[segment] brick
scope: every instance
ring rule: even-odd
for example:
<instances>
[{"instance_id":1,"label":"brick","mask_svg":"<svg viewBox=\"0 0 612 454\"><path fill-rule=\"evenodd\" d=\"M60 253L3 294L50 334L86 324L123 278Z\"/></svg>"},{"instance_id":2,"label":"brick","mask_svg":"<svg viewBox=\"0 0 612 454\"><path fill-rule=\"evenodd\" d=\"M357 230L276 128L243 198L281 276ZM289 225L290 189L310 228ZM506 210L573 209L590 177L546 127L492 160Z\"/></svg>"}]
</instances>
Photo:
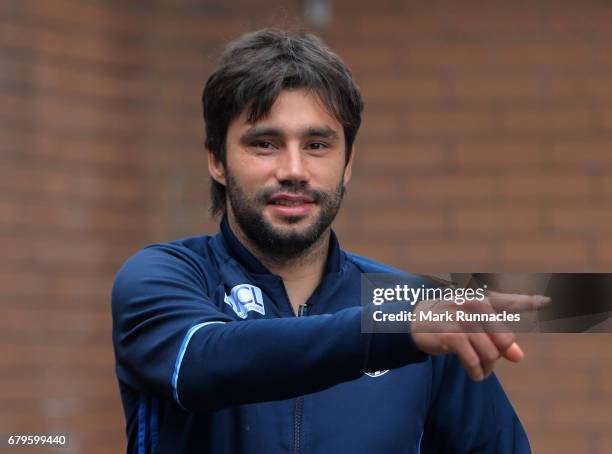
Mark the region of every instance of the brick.
<instances>
[{"instance_id":1,"label":"brick","mask_svg":"<svg viewBox=\"0 0 612 454\"><path fill-rule=\"evenodd\" d=\"M537 143L525 142L521 143L493 142L480 141L476 142L460 142L454 147L453 164L462 167L473 169L478 169L482 168L502 170L514 165L511 170L519 169L523 171L530 168L538 168L542 163L542 155L540 147Z\"/></svg>"},{"instance_id":2,"label":"brick","mask_svg":"<svg viewBox=\"0 0 612 454\"><path fill-rule=\"evenodd\" d=\"M35 326L40 326L45 325L46 328L58 329L62 328L72 330L80 330L85 331L92 329L104 330L107 334L110 330L110 314L105 308L98 310L90 311L92 310L75 311L74 309L68 310L49 309L44 307L36 309L29 309L7 308L3 310L4 317L0 321L4 327L13 326L25 326L29 323Z\"/></svg>"},{"instance_id":3,"label":"brick","mask_svg":"<svg viewBox=\"0 0 612 454\"><path fill-rule=\"evenodd\" d=\"M86 364L111 368L114 363L114 358L112 350L108 345L98 345L90 346L86 349L76 348L70 345L53 345L42 343L27 344L13 343L0 343L0 364L3 368L16 367L23 365L35 365L42 368L55 365Z\"/></svg>"},{"instance_id":4,"label":"brick","mask_svg":"<svg viewBox=\"0 0 612 454\"><path fill-rule=\"evenodd\" d=\"M551 226L555 231L564 232L566 231L590 233L611 231L612 227L612 213L608 206L583 206L579 207L572 207L554 208L551 210L550 219Z\"/></svg>"},{"instance_id":5,"label":"brick","mask_svg":"<svg viewBox=\"0 0 612 454\"><path fill-rule=\"evenodd\" d=\"M441 79L429 77L396 77L378 78L372 79L367 79L359 85L364 97L366 105L381 104L387 108L394 106L405 106L413 102L425 101L430 102L440 102L446 95L446 90Z\"/></svg>"},{"instance_id":6,"label":"brick","mask_svg":"<svg viewBox=\"0 0 612 454\"><path fill-rule=\"evenodd\" d=\"M445 22L439 15L418 11L413 11L409 14L399 14L395 12L384 12L377 3L376 20L358 14L350 16L350 20L335 20L331 28L324 31L325 36L332 42L342 41L349 33L353 39L357 39L361 42L388 42L391 38L396 42L409 43L412 36L422 37L424 33L431 33L437 30ZM336 17L351 15L355 10L355 2L345 0L334 3L334 9L338 11Z\"/></svg>"},{"instance_id":7,"label":"brick","mask_svg":"<svg viewBox=\"0 0 612 454\"><path fill-rule=\"evenodd\" d=\"M586 95L585 85L585 79L582 77L569 77L555 74L545 78L542 84L542 93L549 97L562 98L574 98Z\"/></svg>"},{"instance_id":8,"label":"brick","mask_svg":"<svg viewBox=\"0 0 612 454\"><path fill-rule=\"evenodd\" d=\"M362 125L361 134L367 136L380 136L397 135L403 128L403 121L395 115L380 115L371 119L365 118Z\"/></svg>"},{"instance_id":9,"label":"brick","mask_svg":"<svg viewBox=\"0 0 612 454\"><path fill-rule=\"evenodd\" d=\"M112 109L98 105L93 107L90 103L78 102L59 102L48 98L42 95L38 98L38 102L34 103L32 99L0 93L0 114L18 121L26 123L30 121L34 112L36 112L36 118L48 128L64 130L77 129L89 131L103 131L108 134L115 134L125 136L132 135L136 128L142 127L143 120L142 116L127 112L121 112L116 108Z\"/></svg>"},{"instance_id":10,"label":"brick","mask_svg":"<svg viewBox=\"0 0 612 454\"><path fill-rule=\"evenodd\" d=\"M454 174L452 175L441 175L427 176L409 179L404 182L404 190L406 195L413 199L433 200L437 199L452 200L466 200L470 199L483 200L488 200L492 198L496 184L493 178L486 176L474 176L462 174Z\"/></svg>"},{"instance_id":11,"label":"brick","mask_svg":"<svg viewBox=\"0 0 612 454\"><path fill-rule=\"evenodd\" d=\"M410 267L405 269L411 272L440 271L466 271L482 269L486 268L490 264L493 257L493 249L491 245L483 242L450 241L446 239L437 241L433 243L427 243L423 242L417 243L412 240L407 240L402 252L406 260Z\"/></svg>"},{"instance_id":12,"label":"brick","mask_svg":"<svg viewBox=\"0 0 612 454\"><path fill-rule=\"evenodd\" d=\"M142 33L142 19L140 15L125 9L121 10L111 7L93 4L86 4L65 0L57 0L52 3L46 2L23 3L23 14L30 18L34 17L44 21L75 25L87 25L91 27L99 27L124 32ZM65 11L70 11L69 15L65 14Z\"/></svg>"},{"instance_id":13,"label":"brick","mask_svg":"<svg viewBox=\"0 0 612 454\"><path fill-rule=\"evenodd\" d=\"M418 135L442 136L447 135L453 136L482 134L490 130L491 124L491 117L487 112L469 111L447 111L445 112L425 112L411 113L406 115L406 120L401 125L409 134Z\"/></svg>"},{"instance_id":14,"label":"brick","mask_svg":"<svg viewBox=\"0 0 612 454\"><path fill-rule=\"evenodd\" d=\"M606 109L600 113L601 117L601 124L603 129L608 130L612 130L612 109Z\"/></svg>"},{"instance_id":15,"label":"brick","mask_svg":"<svg viewBox=\"0 0 612 454\"><path fill-rule=\"evenodd\" d=\"M147 186L129 177L119 178L99 177L93 173L88 175L83 172L76 174L68 172L53 172L47 169L33 168L22 168L15 166L5 166L0 169L0 188L5 191L10 191L16 194L47 194L47 196L56 196L65 197L65 200L85 198L114 200L118 203L143 203L145 198Z\"/></svg>"},{"instance_id":16,"label":"brick","mask_svg":"<svg viewBox=\"0 0 612 454\"><path fill-rule=\"evenodd\" d=\"M171 105L175 105L179 107L191 106L196 105L199 114L195 117L201 117L201 92L203 88L203 82L192 83L187 81L185 82L178 82L168 84L161 89L157 95L160 103ZM197 73L204 74L204 72L200 69Z\"/></svg>"},{"instance_id":17,"label":"brick","mask_svg":"<svg viewBox=\"0 0 612 454\"><path fill-rule=\"evenodd\" d=\"M85 72L72 70L56 66L57 65L37 65L36 69L38 76L36 81L37 85L40 89L51 90L60 90L64 93L73 93L90 96L94 95L106 98L131 101L133 103L141 102L147 96L146 89L146 85L139 81L127 79L115 75Z\"/></svg>"},{"instance_id":18,"label":"brick","mask_svg":"<svg viewBox=\"0 0 612 454\"><path fill-rule=\"evenodd\" d=\"M52 239L48 237L32 238L28 235L19 236L11 235L4 235L0 233L0 257L5 263L22 264L38 267L43 266L47 271L69 269L75 272L86 270L113 270L120 265L120 258L125 252L125 246L108 245L101 241L88 241ZM58 263L58 257L61 257L61 263Z\"/></svg>"},{"instance_id":19,"label":"brick","mask_svg":"<svg viewBox=\"0 0 612 454\"><path fill-rule=\"evenodd\" d=\"M612 94L612 77L604 73L587 74L561 75L556 74L545 77L543 85L543 94L550 97L557 98L565 98L564 101L579 104L583 104L595 102L599 104L608 105Z\"/></svg>"},{"instance_id":20,"label":"brick","mask_svg":"<svg viewBox=\"0 0 612 454\"><path fill-rule=\"evenodd\" d=\"M612 180L609 176L605 176L601 181L600 186L601 194L605 197L612 197Z\"/></svg>"},{"instance_id":21,"label":"brick","mask_svg":"<svg viewBox=\"0 0 612 454\"><path fill-rule=\"evenodd\" d=\"M92 37L81 36L77 39L70 38L68 34L15 23L3 23L4 32L3 37L5 46L24 51L32 51L43 52L52 55L105 64L116 64L125 67L136 67L141 66L145 56L144 51L133 44L124 43L121 47L121 52L117 52L115 46L111 40L103 40Z\"/></svg>"},{"instance_id":22,"label":"brick","mask_svg":"<svg viewBox=\"0 0 612 454\"><path fill-rule=\"evenodd\" d=\"M608 74L594 74L585 76L584 89L585 94L598 100L598 101L605 100L609 100L612 96L612 75Z\"/></svg>"},{"instance_id":23,"label":"brick","mask_svg":"<svg viewBox=\"0 0 612 454\"><path fill-rule=\"evenodd\" d=\"M68 135L57 134L32 134L25 131L14 130L10 131L5 129L4 142L1 146L2 153L0 159L13 159L13 161L27 161L33 163L49 165L56 168L61 165L66 166L72 166L84 164L99 170L110 168L115 174L130 173L133 177L142 175L145 167L143 163L143 154L139 145L121 143L121 147L117 147L117 141L99 137L94 141Z\"/></svg>"},{"instance_id":24,"label":"brick","mask_svg":"<svg viewBox=\"0 0 612 454\"><path fill-rule=\"evenodd\" d=\"M495 33L496 37L502 38L507 34L529 34L539 31L541 26L539 19L533 12L527 10L508 8L504 8L503 12L498 9L489 10L483 9L479 9L478 13L470 9L454 12L447 25L452 31L461 33L461 36L489 36L490 33Z\"/></svg>"},{"instance_id":25,"label":"brick","mask_svg":"<svg viewBox=\"0 0 612 454\"><path fill-rule=\"evenodd\" d=\"M568 435L558 430L556 431L548 431L544 433L539 432L528 432L530 435L530 442L533 452L545 454L556 454L560 452L581 452L583 453L592 452L593 444L592 437L587 433L577 433Z\"/></svg>"},{"instance_id":26,"label":"brick","mask_svg":"<svg viewBox=\"0 0 612 454\"><path fill-rule=\"evenodd\" d=\"M511 232L520 232L524 234L535 233L541 224L541 214L538 209L532 207L492 206L485 208L459 208L452 211L449 218L451 228L459 232L479 234L483 233L492 234L497 234L501 237Z\"/></svg>"},{"instance_id":27,"label":"brick","mask_svg":"<svg viewBox=\"0 0 612 454\"><path fill-rule=\"evenodd\" d=\"M367 213L363 213L358 219L364 235L384 236L388 234L393 234L408 235L416 233L426 233L439 232L445 227L444 214L441 210L400 210L392 209L384 210L371 209Z\"/></svg>"},{"instance_id":28,"label":"brick","mask_svg":"<svg viewBox=\"0 0 612 454\"><path fill-rule=\"evenodd\" d=\"M603 265L607 265L608 267L612 266L612 245L606 237L597 241L596 252L597 250L597 258L599 263Z\"/></svg>"},{"instance_id":29,"label":"brick","mask_svg":"<svg viewBox=\"0 0 612 454\"><path fill-rule=\"evenodd\" d=\"M465 70L466 68L484 65L489 61L489 51L485 46L473 45L462 43L453 43L447 42L440 44L431 44L408 46L400 52L400 69L405 71L418 70L425 68L432 70L444 70L451 68L454 70Z\"/></svg>"},{"instance_id":30,"label":"brick","mask_svg":"<svg viewBox=\"0 0 612 454\"><path fill-rule=\"evenodd\" d=\"M388 46L380 46L376 47L366 46L359 48L354 48L338 45L333 47L335 52L342 56L344 61L353 72L357 74L362 73L366 73L370 71L377 73L382 71L387 72L393 72L397 56L394 49Z\"/></svg>"},{"instance_id":31,"label":"brick","mask_svg":"<svg viewBox=\"0 0 612 454\"><path fill-rule=\"evenodd\" d=\"M586 39L582 42L576 39L571 42L565 42L559 43L551 42L525 41L520 43L495 46L494 50L491 54L491 59L494 64L523 66L562 67L572 67L576 65L583 65L587 67L594 62L595 50L591 44Z\"/></svg>"},{"instance_id":32,"label":"brick","mask_svg":"<svg viewBox=\"0 0 612 454\"><path fill-rule=\"evenodd\" d=\"M612 401L574 399L576 398L564 398L561 400L553 400L550 404L550 424L562 431L570 428L574 430L583 431L606 430L609 426L609 417Z\"/></svg>"},{"instance_id":33,"label":"brick","mask_svg":"<svg viewBox=\"0 0 612 454\"><path fill-rule=\"evenodd\" d=\"M534 40L510 43L503 42L485 43L480 41L472 43L454 42L449 41L441 44L407 47L402 54L401 67L407 69L424 67L440 70L450 68L457 72L464 72L478 68L498 69L504 67L520 70L542 68L571 68L577 65L589 66L595 61L596 51L590 43L578 41L561 45L552 43L538 42Z\"/></svg>"},{"instance_id":34,"label":"brick","mask_svg":"<svg viewBox=\"0 0 612 454\"><path fill-rule=\"evenodd\" d=\"M593 182L592 178L587 175L576 174L552 173L542 173L537 175L521 174L500 176L497 182L499 192L501 196L513 199L527 198L532 199L541 199L574 200L578 199L585 200L592 193Z\"/></svg>"},{"instance_id":35,"label":"brick","mask_svg":"<svg viewBox=\"0 0 612 454\"><path fill-rule=\"evenodd\" d=\"M453 97L467 100L474 99L484 99L488 101L495 100L506 100L509 102L516 102L516 98L538 98L542 91L542 84L537 78L531 77L525 77L521 78L515 77L497 78L487 77L489 78L467 77L463 76L462 78L456 77L450 80L449 87Z\"/></svg>"},{"instance_id":36,"label":"brick","mask_svg":"<svg viewBox=\"0 0 612 454\"><path fill-rule=\"evenodd\" d=\"M429 167L438 168L445 165L448 160L449 153L444 147L437 145L416 143L394 144L378 147L373 142L364 142L358 141L356 145L356 159L354 165L369 171L376 169L381 169L387 172L391 172L394 170L412 169L423 167Z\"/></svg>"},{"instance_id":37,"label":"brick","mask_svg":"<svg viewBox=\"0 0 612 454\"><path fill-rule=\"evenodd\" d=\"M612 381L609 379L612 373L612 369L609 364L597 363L593 368L593 379L594 383L593 390L593 395L598 396L603 400L612 401Z\"/></svg>"},{"instance_id":38,"label":"brick","mask_svg":"<svg viewBox=\"0 0 612 454\"><path fill-rule=\"evenodd\" d=\"M355 200L359 200L363 202L372 203L376 201L391 200L397 200L405 193L403 188L404 183L401 179L395 178L389 178L379 177L374 180L358 174L354 174L349 184L347 197Z\"/></svg>"},{"instance_id":39,"label":"brick","mask_svg":"<svg viewBox=\"0 0 612 454\"><path fill-rule=\"evenodd\" d=\"M372 258L379 261L389 264L392 266L399 266L401 262L401 253L396 246L388 244L383 244L371 242L364 243L358 239L351 241L345 234L343 241L343 248L354 253Z\"/></svg>"},{"instance_id":40,"label":"brick","mask_svg":"<svg viewBox=\"0 0 612 454\"><path fill-rule=\"evenodd\" d=\"M584 109L585 110L567 111L524 111L504 112L499 114L499 127L503 130L514 133L538 133L543 134L557 131L563 133L570 131L587 131L593 127L593 115L591 111Z\"/></svg>"},{"instance_id":41,"label":"brick","mask_svg":"<svg viewBox=\"0 0 612 454\"><path fill-rule=\"evenodd\" d=\"M581 269L589 260L587 243L583 240L575 239L543 237L538 240L534 238L529 240L507 240L498 245L500 262L505 264L521 267L519 271L530 272L541 272L545 270L549 272L566 270L567 271Z\"/></svg>"},{"instance_id":42,"label":"brick","mask_svg":"<svg viewBox=\"0 0 612 454\"><path fill-rule=\"evenodd\" d=\"M244 17L237 16L234 14L217 14L216 20L223 21L223 27L202 27L200 15L186 15L174 16L171 14L167 13L159 16L157 24L160 36L164 38L164 42L179 41L183 41L187 43L202 43L213 44L221 49L222 44L234 39L243 34L257 29L256 26Z\"/></svg>"},{"instance_id":43,"label":"brick","mask_svg":"<svg viewBox=\"0 0 612 454\"><path fill-rule=\"evenodd\" d=\"M612 62L612 58L609 54L607 47L604 43L598 42L596 46L595 55L595 60L599 65L604 66L609 66ZM612 15L608 14L608 18L612 17Z\"/></svg>"},{"instance_id":44,"label":"brick","mask_svg":"<svg viewBox=\"0 0 612 454\"><path fill-rule=\"evenodd\" d=\"M544 162L547 167L560 166L567 166L576 170L583 169L587 169L600 170L612 168L612 153L609 152L612 148L612 140L598 139L587 139L578 141L567 141L551 144L545 148L543 155Z\"/></svg>"},{"instance_id":45,"label":"brick","mask_svg":"<svg viewBox=\"0 0 612 454\"><path fill-rule=\"evenodd\" d=\"M0 288L6 289L1 293L7 293L13 296L17 296L21 295L42 298L51 298L55 296L63 298L67 301L78 302L86 306L88 300L92 299L98 295L110 295L112 276L42 276L37 273L26 271L8 271L0 270ZM5 291L11 289L10 293Z\"/></svg>"},{"instance_id":46,"label":"brick","mask_svg":"<svg viewBox=\"0 0 612 454\"><path fill-rule=\"evenodd\" d=\"M108 376L92 377L86 380L67 377L63 380L50 380L43 376L22 377L18 379L3 379L6 387L0 390L0 400L8 398L51 398L74 397L86 398L97 397L104 395L109 397L115 395L116 391L116 384L112 379L112 372L109 372Z\"/></svg>"},{"instance_id":47,"label":"brick","mask_svg":"<svg viewBox=\"0 0 612 454\"><path fill-rule=\"evenodd\" d=\"M142 235L144 218L144 213L130 213L130 209L82 210L74 206L69 206L63 203L57 204L34 202L24 200L18 204L0 200L0 228L18 227L24 229L28 229L32 232L41 231L69 231L76 235L80 234L113 233L120 240L120 235L127 235L131 234Z\"/></svg>"},{"instance_id":48,"label":"brick","mask_svg":"<svg viewBox=\"0 0 612 454\"><path fill-rule=\"evenodd\" d=\"M560 32L566 34L581 32L590 33L604 32L609 32L609 24L612 19L612 11L608 8L588 7L586 8L573 8L561 9L554 11L542 11L541 18L542 24L546 30L553 32Z\"/></svg>"},{"instance_id":49,"label":"brick","mask_svg":"<svg viewBox=\"0 0 612 454\"><path fill-rule=\"evenodd\" d=\"M146 84L135 80L127 79L117 74L82 70L77 68L67 67L45 61L40 62L35 59L28 59L18 60L6 61L6 70L0 73L0 78L4 84L16 84L23 85L29 89L37 89L43 92L48 93L67 95L79 95L90 99L94 96L99 97L103 101L112 101L119 102L123 100L136 104L141 103L146 96ZM23 77L35 73L36 77Z\"/></svg>"},{"instance_id":50,"label":"brick","mask_svg":"<svg viewBox=\"0 0 612 454\"><path fill-rule=\"evenodd\" d=\"M599 372L601 367L609 364L612 360L612 353L608 347L609 343L612 339L612 335L608 333L604 334L591 334L565 334L557 337L556 348L551 349L550 354L550 359L555 362L562 364L567 358L571 358L573 368L582 368L586 370L590 369Z\"/></svg>"},{"instance_id":51,"label":"brick","mask_svg":"<svg viewBox=\"0 0 612 454\"><path fill-rule=\"evenodd\" d=\"M157 135L163 140L174 138L179 138L183 140L187 137L193 137L193 143L202 143L203 128L201 114L199 111L196 116L194 111L194 115L176 115L177 122L169 122L161 121L156 124Z\"/></svg>"},{"instance_id":52,"label":"brick","mask_svg":"<svg viewBox=\"0 0 612 454\"><path fill-rule=\"evenodd\" d=\"M593 385L590 372L580 369L573 369L569 370L561 365L549 367L534 371L523 367L516 367L510 378L503 381L504 389L509 393L518 398L534 398L539 400L562 398L586 399L590 398Z\"/></svg>"}]
</instances>

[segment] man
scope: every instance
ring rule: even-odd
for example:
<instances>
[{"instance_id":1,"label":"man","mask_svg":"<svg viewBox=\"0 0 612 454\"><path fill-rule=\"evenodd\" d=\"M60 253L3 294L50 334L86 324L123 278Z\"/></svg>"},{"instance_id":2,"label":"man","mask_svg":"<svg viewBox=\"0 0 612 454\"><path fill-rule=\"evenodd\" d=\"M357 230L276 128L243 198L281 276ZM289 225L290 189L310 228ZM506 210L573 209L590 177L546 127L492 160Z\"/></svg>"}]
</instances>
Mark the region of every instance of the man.
<instances>
[{"instance_id":1,"label":"man","mask_svg":"<svg viewBox=\"0 0 612 454\"><path fill-rule=\"evenodd\" d=\"M500 356L519 361L522 354L511 333L437 333L427 329L399 334L368 334L361 331L360 274L397 272L372 260L342 251L330 226L339 209L355 158L354 141L361 121L362 98L347 68L317 37L264 29L244 36L227 48L203 92L203 103L214 213L222 214L220 233L149 246L127 260L115 279L112 301L117 372L127 423L129 453L279 453L474 452L529 453L528 441L518 419L491 370ZM501 303L534 306L543 303L536 298L499 296ZM418 286L425 281L413 275L409 281Z\"/></svg>"}]
</instances>

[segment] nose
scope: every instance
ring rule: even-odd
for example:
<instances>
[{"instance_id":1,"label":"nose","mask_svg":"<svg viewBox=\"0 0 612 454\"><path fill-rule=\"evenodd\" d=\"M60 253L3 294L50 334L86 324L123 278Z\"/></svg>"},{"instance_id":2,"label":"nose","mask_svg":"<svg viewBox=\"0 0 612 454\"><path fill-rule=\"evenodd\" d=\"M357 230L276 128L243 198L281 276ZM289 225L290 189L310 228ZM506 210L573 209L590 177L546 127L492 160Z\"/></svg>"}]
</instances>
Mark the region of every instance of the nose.
<instances>
[{"instance_id":1,"label":"nose","mask_svg":"<svg viewBox=\"0 0 612 454\"><path fill-rule=\"evenodd\" d=\"M279 182L289 182L303 184L309 182L309 175L307 167L306 158L302 152L301 148L297 144L287 146L279 155L276 172L276 177Z\"/></svg>"}]
</instances>

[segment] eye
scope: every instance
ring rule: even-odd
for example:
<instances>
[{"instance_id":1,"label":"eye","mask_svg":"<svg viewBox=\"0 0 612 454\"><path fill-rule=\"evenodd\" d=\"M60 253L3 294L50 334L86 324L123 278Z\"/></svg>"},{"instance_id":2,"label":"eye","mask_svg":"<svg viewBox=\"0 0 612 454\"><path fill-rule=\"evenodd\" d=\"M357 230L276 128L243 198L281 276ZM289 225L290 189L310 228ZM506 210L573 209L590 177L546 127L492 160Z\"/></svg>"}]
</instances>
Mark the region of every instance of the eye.
<instances>
[{"instance_id":1,"label":"eye","mask_svg":"<svg viewBox=\"0 0 612 454\"><path fill-rule=\"evenodd\" d=\"M324 143L320 142L313 142L307 145L308 150L309 149L312 150L323 150L328 148L328 145Z\"/></svg>"},{"instance_id":2,"label":"eye","mask_svg":"<svg viewBox=\"0 0 612 454\"><path fill-rule=\"evenodd\" d=\"M268 149L274 148L274 146L271 142L263 140L259 140L254 142L251 145L257 148Z\"/></svg>"},{"instance_id":3,"label":"eye","mask_svg":"<svg viewBox=\"0 0 612 454\"><path fill-rule=\"evenodd\" d=\"M254 154L265 156L274 154L278 148L276 144L268 140L263 140L259 139L255 140L248 145Z\"/></svg>"}]
</instances>

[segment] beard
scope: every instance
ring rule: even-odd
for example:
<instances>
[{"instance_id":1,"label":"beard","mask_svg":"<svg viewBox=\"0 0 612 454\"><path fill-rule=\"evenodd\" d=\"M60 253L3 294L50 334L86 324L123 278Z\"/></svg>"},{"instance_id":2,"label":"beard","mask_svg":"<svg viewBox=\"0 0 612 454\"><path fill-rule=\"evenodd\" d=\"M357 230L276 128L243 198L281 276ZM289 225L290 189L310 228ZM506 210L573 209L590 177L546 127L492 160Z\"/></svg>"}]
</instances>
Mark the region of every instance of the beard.
<instances>
[{"instance_id":1,"label":"beard","mask_svg":"<svg viewBox=\"0 0 612 454\"><path fill-rule=\"evenodd\" d=\"M318 241L335 218L339 210L345 191L342 178L334 190L326 192L312 188L305 184L289 181L284 182L277 186L263 189L252 195L247 194L237 183L231 174L227 172L227 184L226 189L235 220L239 227L249 240L258 250L276 260L282 261L298 257L306 251ZM311 223L301 229L293 229L289 226L302 220L301 216L284 218L289 228L278 228L272 225L264 216L263 211L269 203L272 197L280 192L303 195L308 197L319 206L319 212Z\"/></svg>"}]
</instances>

